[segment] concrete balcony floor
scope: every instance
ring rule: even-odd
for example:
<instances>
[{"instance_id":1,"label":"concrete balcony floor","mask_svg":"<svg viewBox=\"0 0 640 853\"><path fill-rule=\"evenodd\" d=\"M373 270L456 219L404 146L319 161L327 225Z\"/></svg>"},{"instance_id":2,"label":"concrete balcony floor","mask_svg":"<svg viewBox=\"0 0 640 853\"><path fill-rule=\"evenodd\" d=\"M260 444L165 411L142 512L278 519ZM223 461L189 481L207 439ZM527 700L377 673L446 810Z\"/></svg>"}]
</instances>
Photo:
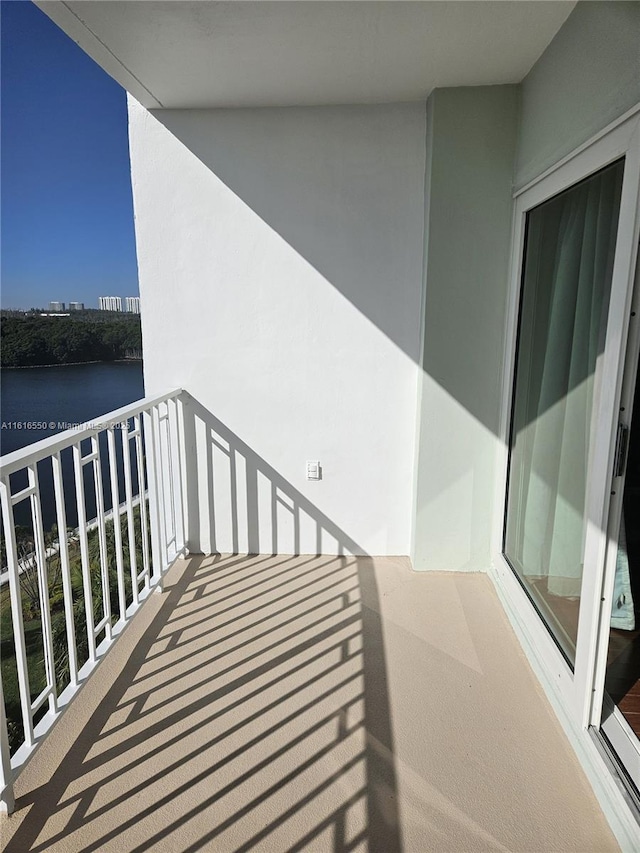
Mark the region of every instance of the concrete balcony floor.
<instances>
[{"instance_id":1,"label":"concrete balcony floor","mask_svg":"<svg viewBox=\"0 0 640 853\"><path fill-rule=\"evenodd\" d=\"M182 561L167 574L165 592L151 598L18 779L16 813L2 822L6 853L33 851L168 851L251 851L401 851L546 851L610 851L618 849L585 778L507 622L489 579L481 575L415 574L405 558L262 557L220 556Z\"/></svg>"}]
</instances>

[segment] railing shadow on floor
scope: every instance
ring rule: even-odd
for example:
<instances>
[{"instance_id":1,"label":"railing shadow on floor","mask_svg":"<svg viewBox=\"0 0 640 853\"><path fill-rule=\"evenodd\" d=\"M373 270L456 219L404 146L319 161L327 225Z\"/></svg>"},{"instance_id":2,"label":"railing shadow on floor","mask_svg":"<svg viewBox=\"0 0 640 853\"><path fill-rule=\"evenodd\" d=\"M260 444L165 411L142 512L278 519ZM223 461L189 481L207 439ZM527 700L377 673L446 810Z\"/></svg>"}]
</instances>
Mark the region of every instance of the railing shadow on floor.
<instances>
[{"instance_id":1,"label":"railing shadow on floor","mask_svg":"<svg viewBox=\"0 0 640 853\"><path fill-rule=\"evenodd\" d=\"M112 850L230 851L363 850L391 853L402 850L384 645L373 559L219 420L188 397L184 446L206 456L207 463L186 480L189 540L204 542L212 556L195 557L172 568L160 606L102 701L93 710L83 730L45 782L17 799L17 813L30 809L5 848L8 853L74 848L85 851ZM283 542L299 553L311 540L318 545L315 556L282 556ZM272 555L244 556L238 551L264 550L266 540ZM336 553L318 556L330 541Z\"/></svg>"}]
</instances>

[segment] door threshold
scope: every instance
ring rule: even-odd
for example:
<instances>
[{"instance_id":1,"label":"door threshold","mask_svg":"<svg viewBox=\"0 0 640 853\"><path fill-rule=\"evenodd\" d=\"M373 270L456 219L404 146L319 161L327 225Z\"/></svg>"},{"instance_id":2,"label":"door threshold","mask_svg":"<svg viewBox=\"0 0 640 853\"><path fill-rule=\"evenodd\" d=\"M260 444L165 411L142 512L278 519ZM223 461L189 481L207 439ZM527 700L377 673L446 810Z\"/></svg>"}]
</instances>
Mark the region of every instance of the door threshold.
<instances>
[{"instance_id":1,"label":"door threshold","mask_svg":"<svg viewBox=\"0 0 640 853\"><path fill-rule=\"evenodd\" d=\"M625 800L636 822L640 828L640 792L634 781L610 740L602 729L591 726L588 731L593 742L601 756L609 767L612 777Z\"/></svg>"}]
</instances>

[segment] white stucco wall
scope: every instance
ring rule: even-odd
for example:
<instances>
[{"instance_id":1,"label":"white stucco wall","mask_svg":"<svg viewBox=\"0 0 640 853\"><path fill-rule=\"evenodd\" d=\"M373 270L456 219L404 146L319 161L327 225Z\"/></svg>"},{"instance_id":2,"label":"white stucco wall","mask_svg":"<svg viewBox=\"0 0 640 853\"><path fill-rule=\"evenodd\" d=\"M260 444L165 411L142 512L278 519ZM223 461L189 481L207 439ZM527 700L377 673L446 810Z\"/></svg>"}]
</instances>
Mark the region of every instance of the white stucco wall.
<instances>
[{"instance_id":1,"label":"white stucco wall","mask_svg":"<svg viewBox=\"0 0 640 853\"><path fill-rule=\"evenodd\" d=\"M640 2L579 2L556 36L521 84L521 113L515 175L515 186L522 186L586 141L640 101Z\"/></svg>"},{"instance_id":2,"label":"white stucco wall","mask_svg":"<svg viewBox=\"0 0 640 853\"><path fill-rule=\"evenodd\" d=\"M316 553L348 549L378 554L409 554L422 273L425 106L420 104L346 107L148 112L130 98L129 107L131 156L142 313L146 392L150 394L181 385L221 424L201 412L192 437L200 446L197 515L191 530L191 546L200 550ZM322 467L322 481L305 480L305 461L318 459ZM207 455L215 461L212 474L202 470Z\"/></svg>"},{"instance_id":3,"label":"white stucco wall","mask_svg":"<svg viewBox=\"0 0 640 853\"><path fill-rule=\"evenodd\" d=\"M415 570L484 571L490 564L495 466L499 427L504 329L506 310L512 205L511 182L516 140L518 93L517 86L441 88L431 94L427 111L427 160L424 327L416 451L414 529L411 557Z\"/></svg>"}]
</instances>

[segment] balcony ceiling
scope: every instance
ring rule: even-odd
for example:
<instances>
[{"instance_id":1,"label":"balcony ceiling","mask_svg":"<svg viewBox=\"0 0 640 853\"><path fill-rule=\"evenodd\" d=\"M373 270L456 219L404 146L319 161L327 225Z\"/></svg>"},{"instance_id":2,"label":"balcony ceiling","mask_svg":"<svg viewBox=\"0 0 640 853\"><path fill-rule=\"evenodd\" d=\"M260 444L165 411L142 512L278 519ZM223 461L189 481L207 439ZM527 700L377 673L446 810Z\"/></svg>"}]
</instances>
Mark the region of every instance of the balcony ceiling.
<instances>
[{"instance_id":1,"label":"balcony ceiling","mask_svg":"<svg viewBox=\"0 0 640 853\"><path fill-rule=\"evenodd\" d=\"M148 108L195 108L376 103L425 99L434 87L519 83L558 31L576 3L572 2L305 2L210 2L131 0L109 2L40 0L37 5L124 87Z\"/></svg>"}]
</instances>

